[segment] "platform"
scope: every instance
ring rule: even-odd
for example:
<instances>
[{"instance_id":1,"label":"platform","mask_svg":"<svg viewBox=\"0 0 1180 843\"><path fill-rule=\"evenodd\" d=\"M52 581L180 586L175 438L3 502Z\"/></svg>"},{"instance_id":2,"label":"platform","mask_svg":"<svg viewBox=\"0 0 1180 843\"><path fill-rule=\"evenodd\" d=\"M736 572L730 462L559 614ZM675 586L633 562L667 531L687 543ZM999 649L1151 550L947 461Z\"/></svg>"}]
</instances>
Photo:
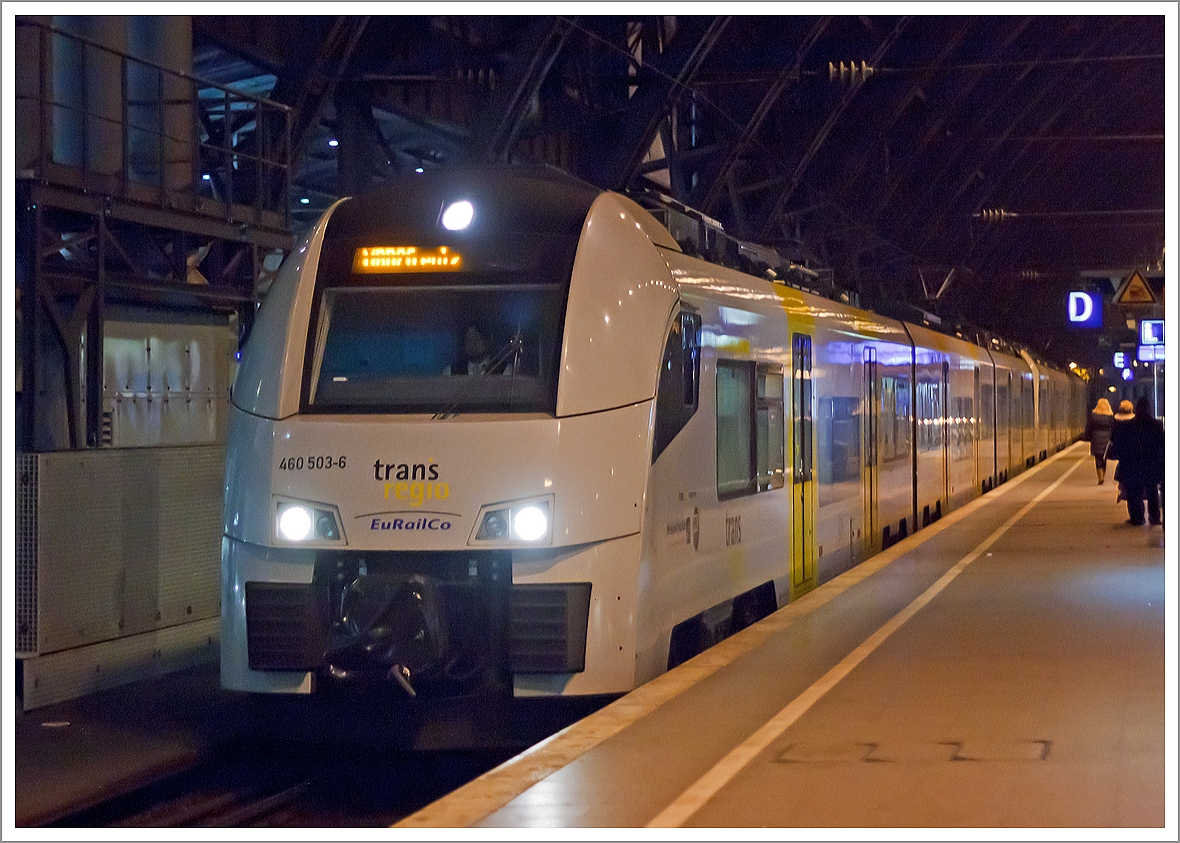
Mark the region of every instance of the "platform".
<instances>
[{"instance_id":1,"label":"platform","mask_svg":"<svg viewBox=\"0 0 1180 843\"><path fill-rule=\"evenodd\" d=\"M1174 665L1175 626L1166 631L1164 529L1128 526L1112 485L1096 486L1084 444L1072 447L722 643L404 820L400 827L646 827L1126 827L1143 839L1166 821L1174 833L1175 754L1174 683L1165 685L1165 665ZM16 828L41 824L186 766L217 746L258 731L294 734L283 705L256 706L219 690L215 663L154 680L14 715L14 766L7 769Z\"/></svg>"},{"instance_id":2,"label":"platform","mask_svg":"<svg viewBox=\"0 0 1180 843\"><path fill-rule=\"evenodd\" d=\"M1130 526L1112 483L1098 486L1086 445L1076 444L722 643L402 821L399 828L480 827L1126 828L1138 839L1175 839L1175 626L1165 615L1165 589L1175 586L1175 561L1165 577L1164 527ZM1175 529L1175 506L1168 505L1168 523Z\"/></svg>"}]
</instances>

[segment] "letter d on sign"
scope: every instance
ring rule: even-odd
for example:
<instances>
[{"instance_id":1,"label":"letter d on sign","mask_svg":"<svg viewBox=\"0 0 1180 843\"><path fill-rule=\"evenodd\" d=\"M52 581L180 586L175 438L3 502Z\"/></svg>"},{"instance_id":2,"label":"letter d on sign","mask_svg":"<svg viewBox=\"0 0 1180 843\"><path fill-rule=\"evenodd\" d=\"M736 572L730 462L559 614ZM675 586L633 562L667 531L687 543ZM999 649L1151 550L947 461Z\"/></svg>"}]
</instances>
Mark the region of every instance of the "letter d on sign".
<instances>
[{"instance_id":1,"label":"letter d on sign","mask_svg":"<svg viewBox=\"0 0 1180 843\"><path fill-rule=\"evenodd\" d=\"M1102 293L1094 291L1072 291L1068 293L1067 310L1068 321L1072 328L1087 329L1101 329L1104 323L1103 302Z\"/></svg>"},{"instance_id":2,"label":"letter d on sign","mask_svg":"<svg viewBox=\"0 0 1180 843\"><path fill-rule=\"evenodd\" d=\"M1090 295L1084 292L1069 292L1069 306L1068 310L1069 320L1074 323L1086 323L1090 321L1094 313L1094 307L1093 300Z\"/></svg>"}]
</instances>

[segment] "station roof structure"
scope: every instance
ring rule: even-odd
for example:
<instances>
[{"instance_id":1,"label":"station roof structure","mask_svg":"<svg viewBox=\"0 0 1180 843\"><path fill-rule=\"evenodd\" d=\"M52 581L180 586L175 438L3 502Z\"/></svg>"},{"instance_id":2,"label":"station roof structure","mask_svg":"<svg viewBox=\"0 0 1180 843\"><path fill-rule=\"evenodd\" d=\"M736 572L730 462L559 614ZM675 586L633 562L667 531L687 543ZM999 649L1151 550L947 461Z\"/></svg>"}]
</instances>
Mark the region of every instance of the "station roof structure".
<instances>
[{"instance_id":1,"label":"station roof structure","mask_svg":"<svg viewBox=\"0 0 1180 843\"><path fill-rule=\"evenodd\" d=\"M1174 56L1165 55L1166 35L1174 20L1149 3L1150 15L1016 15L1017 5L997 5L1000 15L548 15L194 16L194 75L272 98L293 108L292 215L297 227L306 226L335 198L363 190L400 171L472 161L549 163L606 189L658 191L719 221L738 239L761 243L806 266L826 268L867 307L902 306L975 325L1025 344L1052 359L1068 359L1082 338L1067 331L1066 292L1082 281L1110 294L1133 269L1162 286L1167 161L1165 80L1175 76Z\"/></svg>"}]
</instances>

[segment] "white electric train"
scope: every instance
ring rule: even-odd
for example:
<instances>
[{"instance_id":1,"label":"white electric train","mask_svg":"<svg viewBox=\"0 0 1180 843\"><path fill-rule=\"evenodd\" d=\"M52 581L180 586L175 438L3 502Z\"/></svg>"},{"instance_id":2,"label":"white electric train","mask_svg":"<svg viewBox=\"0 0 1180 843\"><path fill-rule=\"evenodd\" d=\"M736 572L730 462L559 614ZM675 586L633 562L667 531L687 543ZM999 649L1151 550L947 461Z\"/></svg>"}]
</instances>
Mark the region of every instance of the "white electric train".
<instances>
[{"instance_id":1,"label":"white electric train","mask_svg":"<svg viewBox=\"0 0 1180 843\"><path fill-rule=\"evenodd\" d=\"M1081 433L1087 407L1083 381L992 340L980 344L859 309L770 278L787 272L683 208L650 206L547 170L456 168L408 174L367 195L334 203L286 260L256 317L233 389L224 512L221 679L226 689L307 694L319 683L360 679L400 686L420 697L502 692L507 697L617 694L635 688L1065 446ZM745 272L722 265L726 256L744 262Z\"/></svg>"}]
</instances>

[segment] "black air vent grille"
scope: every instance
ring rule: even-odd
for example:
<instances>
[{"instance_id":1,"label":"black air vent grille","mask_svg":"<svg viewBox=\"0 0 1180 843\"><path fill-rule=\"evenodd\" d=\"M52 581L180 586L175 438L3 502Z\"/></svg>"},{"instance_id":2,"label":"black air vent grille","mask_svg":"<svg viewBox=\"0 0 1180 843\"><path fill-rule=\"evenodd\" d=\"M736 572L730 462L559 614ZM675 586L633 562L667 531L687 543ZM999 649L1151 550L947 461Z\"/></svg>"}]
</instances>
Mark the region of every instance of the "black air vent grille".
<instances>
[{"instance_id":1,"label":"black air vent grille","mask_svg":"<svg viewBox=\"0 0 1180 843\"><path fill-rule=\"evenodd\" d=\"M591 583L565 583L559 584L513 585L510 594L510 616L509 645L511 670L516 673L571 673L584 671L588 613L591 590Z\"/></svg>"},{"instance_id":2,"label":"black air vent grille","mask_svg":"<svg viewBox=\"0 0 1180 843\"><path fill-rule=\"evenodd\" d=\"M323 660L324 646L324 628L312 585L284 583L246 582L246 613L249 668L255 670L308 670L318 668Z\"/></svg>"}]
</instances>

